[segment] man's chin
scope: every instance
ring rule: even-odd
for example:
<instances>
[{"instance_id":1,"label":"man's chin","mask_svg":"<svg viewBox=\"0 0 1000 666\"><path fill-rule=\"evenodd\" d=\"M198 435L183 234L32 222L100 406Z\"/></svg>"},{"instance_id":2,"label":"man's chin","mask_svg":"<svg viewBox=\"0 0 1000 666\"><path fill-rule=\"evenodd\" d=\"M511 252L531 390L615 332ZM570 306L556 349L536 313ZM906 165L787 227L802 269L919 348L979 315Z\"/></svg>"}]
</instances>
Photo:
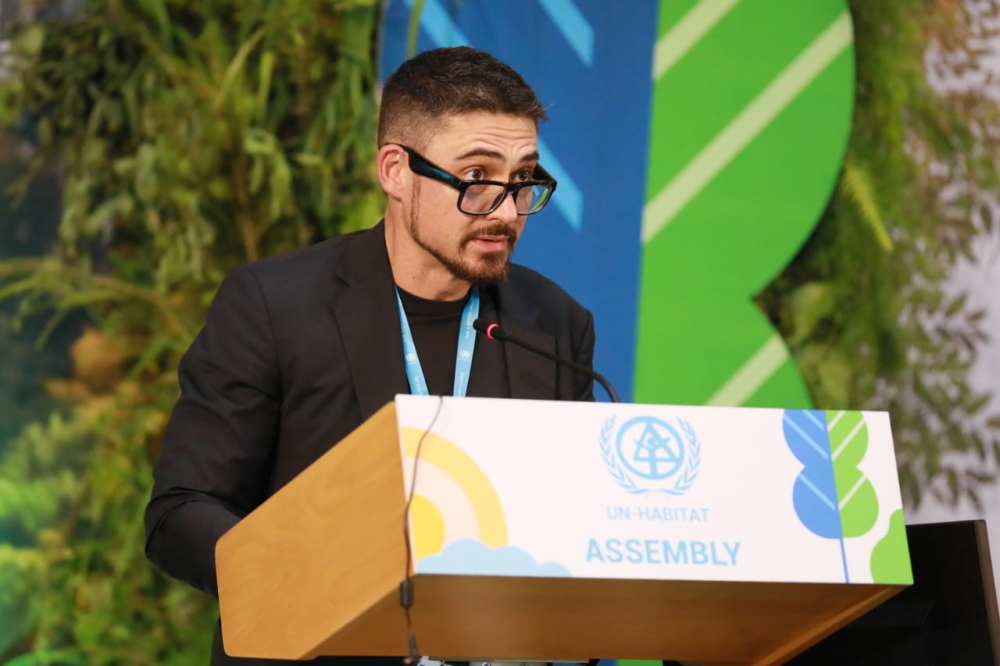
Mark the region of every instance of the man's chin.
<instances>
[{"instance_id":1,"label":"man's chin","mask_svg":"<svg viewBox=\"0 0 1000 666\"><path fill-rule=\"evenodd\" d=\"M475 274L471 283L480 286L492 286L501 283L507 279L509 272L509 264L505 263L501 268L488 271L480 271Z\"/></svg>"},{"instance_id":2,"label":"man's chin","mask_svg":"<svg viewBox=\"0 0 1000 666\"><path fill-rule=\"evenodd\" d=\"M499 253L496 261L481 260L472 265L468 264L461 266L460 270L451 271L458 277L477 286L489 286L497 284L506 280L509 270L509 253Z\"/></svg>"}]
</instances>

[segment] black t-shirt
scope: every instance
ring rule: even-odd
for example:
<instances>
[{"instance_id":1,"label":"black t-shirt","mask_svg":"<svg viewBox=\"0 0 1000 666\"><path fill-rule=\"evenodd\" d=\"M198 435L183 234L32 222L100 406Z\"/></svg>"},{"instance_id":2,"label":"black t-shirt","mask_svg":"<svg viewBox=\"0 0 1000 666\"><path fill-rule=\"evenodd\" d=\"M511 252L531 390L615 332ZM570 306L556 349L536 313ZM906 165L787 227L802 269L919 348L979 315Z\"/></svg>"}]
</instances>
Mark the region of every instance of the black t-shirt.
<instances>
[{"instance_id":1,"label":"black t-shirt","mask_svg":"<svg viewBox=\"0 0 1000 666\"><path fill-rule=\"evenodd\" d=\"M463 311L468 297L455 301L437 301L425 299L411 294L397 287L410 328L430 395L453 395L457 348Z\"/></svg>"}]
</instances>

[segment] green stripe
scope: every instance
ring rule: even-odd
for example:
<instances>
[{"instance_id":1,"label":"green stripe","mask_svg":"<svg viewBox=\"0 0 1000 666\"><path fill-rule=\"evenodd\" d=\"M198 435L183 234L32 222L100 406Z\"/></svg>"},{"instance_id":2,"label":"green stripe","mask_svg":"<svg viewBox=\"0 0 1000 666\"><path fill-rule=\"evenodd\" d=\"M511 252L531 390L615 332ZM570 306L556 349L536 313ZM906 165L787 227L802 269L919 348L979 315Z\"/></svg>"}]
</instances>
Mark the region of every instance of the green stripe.
<instances>
[{"instance_id":1,"label":"green stripe","mask_svg":"<svg viewBox=\"0 0 1000 666\"><path fill-rule=\"evenodd\" d=\"M825 29L844 12L843 2L826 0L744 0L735 6L654 85L650 145L661 149L651 158L647 186L647 202L688 164L735 118Z\"/></svg>"},{"instance_id":2,"label":"green stripe","mask_svg":"<svg viewBox=\"0 0 1000 666\"><path fill-rule=\"evenodd\" d=\"M776 332L751 300L800 247L824 207L839 170L850 121L854 64L852 50L847 48L753 139L643 250L634 400L702 404L717 395ZM753 382L761 385L743 405L807 407L811 402L794 363L787 360L772 374L763 373ZM650 148L651 164L673 153L678 142L685 141L682 126ZM842 0L828 0L821 13L834 19L845 11ZM682 105L700 96L702 87L696 86L675 98L671 104ZM689 55L664 77L671 80L687 66L693 55ZM728 80L740 81L744 72L732 64ZM757 50L767 49L768 35L758 35ZM785 64L794 59L813 40L807 38ZM743 0L724 21L753 0ZM709 75L723 76L707 64ZM839 11L829 12L831 3ZM704 48L705 39L694 50Z\"/></svg>"},{"instance_id":3,"label":"green stripe","mask_svg":"<svg viewBox=\"0 0 1000 666\"><path fill-rule=\"evenodd\" d=\"M781 336L775 334L728 380L726 384L707 401L707 405L730 406L739 406L745 403L782 365L789 357L787 348Z\"/></svg>"},{"instance_id":4,"label":"green stripe","mask_svg":"<svg viewBox=\"0 0 1000 666\"><path fill-rule=\"evenodd\" d=\"M653 79L658 79L677 62L741 0L702 0L667 32L660 37L655 46L654 56Z\"/></svg>"},{"instance_id":5,"label":"green stripe","mask_svg":"<svg viewBox=\"0 0 1000 666\"><path fill-rule=\"evenodd\" d=\"M661 36L667 32L699 3L699 0L666 0L660 2L657 35Z\"/></svg>"},{"instance_id":6,"label":"green stripe","mask_svg":"<svg viewBox=\"0 0 1000 666\"><path fill-rule=\"evenodd\" d=\"M667 225L682 208L693 198L783 110L842 52L851 44L852 36L850 16L845 12L822 33L738 116L675 178L648 203L643 215L642 234L643 242L648 242Z\"/></svg>"}]
</instances>

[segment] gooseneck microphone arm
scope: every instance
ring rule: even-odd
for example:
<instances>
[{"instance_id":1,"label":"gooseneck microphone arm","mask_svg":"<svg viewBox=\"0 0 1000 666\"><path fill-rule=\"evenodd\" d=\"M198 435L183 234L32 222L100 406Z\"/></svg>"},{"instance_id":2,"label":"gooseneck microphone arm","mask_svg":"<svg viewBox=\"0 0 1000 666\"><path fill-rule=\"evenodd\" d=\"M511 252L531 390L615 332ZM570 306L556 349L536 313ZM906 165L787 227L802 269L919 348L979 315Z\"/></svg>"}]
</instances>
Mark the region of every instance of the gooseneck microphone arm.
<instances>
[{"instance_id":1,"label":"gooseneck microphone arm","mask_svg":"<svg viewBox=\"0 0 1000 666\"><path fill-rule=\"evenodd\" d=\"M491 323L478 318L473 325L476 330L492 340L499 340L514 344L571 369L579 373L590 377L602 385L612 402L620 402L617 393L606 378L589 367L561 357L554 354L509 334L496 323Z\"/></svg>"}]
</instances>

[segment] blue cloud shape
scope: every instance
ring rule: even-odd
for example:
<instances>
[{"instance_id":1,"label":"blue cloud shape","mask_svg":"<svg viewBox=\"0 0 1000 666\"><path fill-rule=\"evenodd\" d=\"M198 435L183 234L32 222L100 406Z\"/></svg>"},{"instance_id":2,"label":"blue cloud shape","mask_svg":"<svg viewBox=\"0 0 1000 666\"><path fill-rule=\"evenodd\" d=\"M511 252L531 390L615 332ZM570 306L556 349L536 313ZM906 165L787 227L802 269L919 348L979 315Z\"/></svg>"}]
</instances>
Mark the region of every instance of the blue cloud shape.
<instances>
[{"instance_id":1,"label":"blue cloud shape","mask_svg":"<svg viewBox=\"0 0 1000 666\"><path fill-rule=\"evenodd\" d=\"M537 563L532 555L522 549L510 546L505 546L495 550L476 540L465 539L451 543L440 554L423 557L416 565L416 572L422 574L483 575L551 577L572 577L569 571L562 565L552 562L541 564Z\"/></svg>"}]
</instances>

